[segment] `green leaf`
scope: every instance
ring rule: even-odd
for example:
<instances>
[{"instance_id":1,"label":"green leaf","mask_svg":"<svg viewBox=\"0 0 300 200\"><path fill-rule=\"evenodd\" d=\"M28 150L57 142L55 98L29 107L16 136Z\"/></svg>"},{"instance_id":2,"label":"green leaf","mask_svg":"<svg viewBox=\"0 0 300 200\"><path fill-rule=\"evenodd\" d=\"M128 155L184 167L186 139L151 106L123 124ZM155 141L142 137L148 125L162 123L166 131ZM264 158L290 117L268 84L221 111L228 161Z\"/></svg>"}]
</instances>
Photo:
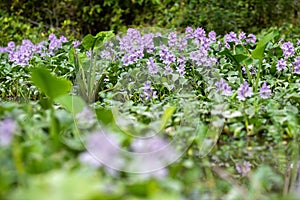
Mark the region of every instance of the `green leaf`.
<instances>
[{"instance_id":1,"label":"green leaf","mask_svg":"<svg viewBox=\"0 0 300 200\"><path fill-rule=\"evenodd\" d=\"M176 107L172 106L170 107L168 107L165 111L162 117L160 127L159 132L163 130L167 124L169 120L172 116L174 112L176 109Z\"/></svg>"},{"instance_id":2,"label":"green leaf","mask_svg":"<svg viewBox=\"0 0 300 200\"><path fill-rule=\"evenodd\" d=\"M34 84L36 86L40 89L40 91L46 94L52 100L58 97L66 94L71 90L72 84L69 80L64 79L53 76L48 70L38 67L40 68L35 68L31 69L31 80Z\"/></svg>"},{"instance_id":3,"label":"green leaf","mask_svg":"<svg viewBox=\"0 0 300 200\"><path fill-rule=\"evenodd\" d=\"M83 39L82 42L83 47L87 50L94 49L94 47L96 47L100 46L114 36L114 35L113 31L101 31L103 32L99 32L96 36L94 36L90 34L86 35Z\"/></svg>"},{"instance_id":4,"label":"green leaf","mask_svg":"<svg viewBox=\"0 0 300 200\"><path fill-rule=\"evenodd\" d=\"M252 57L256 59L262 60L263 59L263 55L267 44L275 37L279 34L278 33L276 30L276 32L272 32L264 36L258 43L256 47L252 52Z\"/></svg>"},{"instance_id":5,"label":"green leaf","mask_svg":"<svg viewBox=\"0 0 300 200\"><path fill-rule=\"evenodd\" d=\"M83 108L87 106L85 102L82 98L78 96L75 96L67 94L63 96L61 96L55 99L55 102L60 104L64 107L69 111L74 114L80 113L83 109Z\"/></svg>"},{"instance_id":6,"label":"green leaf","mask_svg":"<svg viewBox=\"0 0 300 200\"><path fill-rule=\"evenodd\" d=\"M89 49L93 48L95 40L94 36L93 36L90 34L89 34L85 36L82 41L82 46L87 50L91 50Z\"/></svg>"},{"instance_id":7,"label":"green leaf","mask_svg":"<svg viewBox=\"0 0 300 200\"><path fill-rule=\"evenodd\" d=\"M105 125L111 124L115 124L115 123L112 111L110 109L100 108L95 110L98 121L99 120Z\"/></svg>"}]
</instances>

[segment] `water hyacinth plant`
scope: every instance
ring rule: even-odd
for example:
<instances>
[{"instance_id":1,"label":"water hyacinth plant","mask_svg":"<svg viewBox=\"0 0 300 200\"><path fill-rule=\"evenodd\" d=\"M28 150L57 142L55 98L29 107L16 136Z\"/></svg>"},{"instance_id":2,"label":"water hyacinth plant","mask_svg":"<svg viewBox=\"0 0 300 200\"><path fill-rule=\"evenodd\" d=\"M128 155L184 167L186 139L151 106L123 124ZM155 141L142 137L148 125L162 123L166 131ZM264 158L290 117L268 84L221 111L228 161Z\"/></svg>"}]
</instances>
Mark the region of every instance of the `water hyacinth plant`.
<instances>
[{"instance_id":1,"label":"water hyacinth plant","mask_svg":"<svg viewBox=\"0 0 300 200\"><path fill-rule=\"evenodd\" d=\"M249 199L293 198L297 177L297 167L299 152L297 144L299 131L299 94L300 46L296 41L281 40L276 32L259 35L232 32L220 37L213 31L208 32L203 28L187 27L183 33L177 31L151 28L138 30L130 27L124 34L114 35L111 31L99 33L95 36L88 35L81 41L69 41L64 37L58 37L52 34L44 41L36 45L25 39L20 46L12 42L1 48L0 77L0 97L2 101L0 105L0 199L132 199L137 198L152 199L233 199L249 196ZM69 191L89 191L75 195ZM19 103L10 101L18 99ZM26 101L20 102L21 97Z\"/></svg>"}]
</instances>

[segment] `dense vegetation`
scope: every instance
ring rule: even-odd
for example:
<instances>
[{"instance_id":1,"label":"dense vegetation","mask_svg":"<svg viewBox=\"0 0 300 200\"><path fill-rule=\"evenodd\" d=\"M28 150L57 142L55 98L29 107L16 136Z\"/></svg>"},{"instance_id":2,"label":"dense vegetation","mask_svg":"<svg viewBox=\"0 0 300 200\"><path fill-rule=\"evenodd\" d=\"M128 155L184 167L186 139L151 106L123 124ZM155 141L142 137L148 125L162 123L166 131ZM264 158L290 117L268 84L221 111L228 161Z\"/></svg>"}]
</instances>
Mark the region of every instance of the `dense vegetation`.
<instances>
[{"instance_id":1,"label":"dense vegetation","mask_svg":"<svg viewBox=\"0 0 300 200\"><path fill-rule=\"evenodd\" d=\"M91 1L22 1L1 2L0 33L0 114L0 199L16 200L55 199L59 200L118 199L299 199L299 136L300 126L299 121L300 97L299 93L300 57L300 41L295 26L298 22L298 1L238 1L233 4L229 1L163 1L158 0L112 1L106 0L95 3ZM130 26L147 28L134 29Z\"/></svg>"},{"instance_id":2,"label":"dense vegetation","mask_svg":"<svg viewBox=\"0 0 300 200\"><path fill-rule=\"evenodd\" d=\"M111 0L91 1L79 0L75 1L65 0L49 0L43 1L35 0L29 1L20 0L16 1L0 1L2 28L1 32L3 39L1 39L2 45L11 40L21 40L15 34L19 35L21 33L27 35L29 27L41 30L48 30L52 28L58 29L68 35L74 35L78 37L88 34L88 33L95 34L100 31L109 30L114 30L115 32L124 31L129 27L147 27L152 26L164 28L176 28L176 30L184 30L184 27L190 26L195 27L204 27L208 30L214 30L218 34L225 34L231 31L244 31L250 33L257 33L264 28L273 27L294 26L288 30L297 33L299 21L298 11L300 8L300 2L297 0L269 0L265 1L255 0L240 0L236 1L226 0L138 0ZM18 21L23 24L17 24Z\"/></svg>"}]
</instances>

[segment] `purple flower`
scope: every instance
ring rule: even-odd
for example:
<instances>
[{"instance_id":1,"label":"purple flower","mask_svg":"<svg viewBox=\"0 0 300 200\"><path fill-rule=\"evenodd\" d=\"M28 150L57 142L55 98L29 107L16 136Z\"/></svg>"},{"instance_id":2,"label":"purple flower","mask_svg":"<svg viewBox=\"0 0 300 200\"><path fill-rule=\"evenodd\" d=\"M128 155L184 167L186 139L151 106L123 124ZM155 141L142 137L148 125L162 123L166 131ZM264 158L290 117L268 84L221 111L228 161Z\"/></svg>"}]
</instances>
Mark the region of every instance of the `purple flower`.
<instances>
[{"instance_id":1,"label":"purple flower","mask_svg":"<svg viewBox=\"0 0 300 200\"><path fill-rule=\"evenodd\" d=\"M179 64L176 70L179 74L180 76L184 76L185 72L185 62L186 64L185 57L183 56L181 56L177 58L177 63Z\"/></svg>"},{"instance_id":2,"label":"purple flower","mask_svg":"<svg viewBox=\"0 0 300 200\"><path fill-rule=\"evenodd\" d=\"M146 100L147 101L152 100L150 99L155 99L156 97L156 91L153 91L151 87L151 81L146 81L143 88L143 92L140 96Z\"/></svg>"},{"instance_id":3,"label":"purple flower","mask_svg":"<svg viewBox=\"0 0 300 200\"><path fill-rule=\"evenodd\" d=\"M59 39L60 42L63 43L68 42L67 38L65 36L61 36Z\"/></svg>"},{"instance_id":4,"label":"purple flower","mask_svg":"<svg viewBox=\"0 0 300 200\"><path fill-rule=\"evenodd\" d=\"M206 34L204 29L201 27L200 28L196 28L196 30L194 32L194 36L197 40L201 41L203 37L207 36L204 34Z\"/></svg>"},{"instance_id":5,"label":"purple flower","mask_svg":"<svg viewBox=\"0 0 300 200\"><path fill-rule=\"evenodd\" d=\"M238 36L239 40L247 39L246 38L246 34L243 32L241 32Z\"/></svg>"},{"instance_id":6,"label":"purple flower","mask_svg":"<svg viewBox=\"0 0 300 200\"><path fill-rule=\"evenodd\" d=\"M154 61L153 57L150 57L147 61L147 65L150 73L152 74L156 74L158 71L158 67L154 62Z\"/></svg>"},{"instance_id":7,"label":"purple flower","mask_svg":"<svg viewBox=\"0 0 300 200\"><path fill-rule=\"evenodd\" d=\"M238 99L242 101L246 100L246 97L251 97L253 95L252 88L251 86L250 88L248 82L245 81L243 84L241 84L237 91L238 96L237 97Z\"/></svg>"},{"instance_id":8,"label":"purple flower","mask_svg":"<svg viewBox=\"0 0 300 200\"><path fill-rule=\"evenodd\" d=\"M269 87L265 81L263 84L263 85L260 90L260 97L264 99L266 99L270 97L271 93L270 86Z\"/></svg>"},{"instance_id":9,"label":"purple flower","mask_svg":"<svg viewBox=\"0 0 300 200\"><path fill-rule=\"evenodd\" d=\"M177 41L176 32L171 32L168 36L168 45L171 47L176 45Z\"/></svg>"},{"instance_id":10,"label":"purple flower","mask_svg":"<svg viewBox=\"0 0 300 200\"><path fill-rule=\"evenodd\" d=\"M224 38L224 42L227 43L231 42L236 43L238 42L237 36L236 33L235 33L231 31L230 33L225 35Z\"/></svg>"},{"instance_id":11,"label":"purple flower","mask_svg":"<svg viewBox=\"0 0 300 200\"><path fill-rule=\"evenodd\" d=\"M208 34L209 40L212 42L216 42L216 32L214 31L210 31Z\"/></svg>"},{"instance_id":12,"label":"purple flower","mask_svg":"<svg viewBox=\"0 0 300 200\"><path fill-rule=\"evenodd\" d=\"M87 152L91 154L99 163L99 167L102 164L107 165L105 166L121 167L123 163L123 159L121 157L119 149L119 144L116 138L111 134L105 133L103 130L95 132L88 136L87 140L86 145ZM88 162L94 164L92 165L96 166L96 162L88 161ZM87 157L82 157L85 158Z\"/></svg>"},{"instance_id":13,"label":"purple flower","mask_svg":"<svg viewBox=\"0 0 300 200\"><path fill-rule=\"evenodd\" d=\"M231 88L226 82L224 79L220 79L220 81L216 82L215 85L217 87L217 91L222 93L222 95L229 96L231 96L233 92Z\"/></svg>"},{"instance_id":14,"label":"purple flower","mask_svg":"<svg viewBox=\"0 0 300 200\"><path fill-rule=\"evenodd\" d=\"M293 56L294 54L294 47L293 43L289 42L284 42L286 43L283 43L281 47L283 51L284 56L286 57Z\"/></svg>"},{"instance_id":15,"label":"purple flower","mask_svg":"<svg viewBox=\"0 0 300 200\"><path fill-rule=\"evenodd\" d=\"M277 65L276 66L278 71L280 71L286 68L287 64L286 65L286 60L282 59L279 59Z\"/></svg>"},{"instance_id":16,"label":"purple flower","mask_svg":"<svg viewBox=\"0 0 300 200\"><path fill-rule=\"evenodd\" d=\"M294 73L299 74L300 74L300 57L296 57L294 60L293 64L294 66Z\"/></svg>"},{"instance_id":17,"label":"purple flower","mask_svg":"<svg viewBox=\"0 0 300 200\"><path fill-rule=\"evenodd\" d=\"M250 43L255 44L256 42L256 36L253 34L249 34L246 40L247 43Z\"/></svg>"},{"instance_id":18,"label":"purple flower","mask_svg":"<svg viewBox=\"0 0 300 200\"><path fill-rule=\"evenodd\" d=\"M244 161L243 164L235 164L236 169L238 173L239 173L243 176L246 176L251 170L251 166L252 166L250 162L246 161Z\"/></svg>"},{"instance_id":19,"label":"purple flower","mask_svg":"<svg viewBox=\"0 0 300 200\"><path fill-rule=\"evenodd\" d=\"M252 75L256 74L257 70L256 72L256 68L253 67L253 65L249 65L248 68L248 69L250 73L250 75ZM242 69L242 73L245 74L247 73L246 69L243 65Z\"/></svg>"},{"instance_id":20,"label":"purple flower","mask_svg":"<svg viewBox=\"0 0 300 200\"><path fill-rule=\"evenodd\" d=\"M186 38L182 38L179 44L178 49L180 52L183 52L187 45L187 39Z\"/></svg>"},{"instance_id":21,"label":"purple flower","mask_svg":"<svg viewBox=\"0 0 300 200\"><path fill-rule=\"evenodd\" d=\"M297 40L297 45L300 45L300 39Z\"/></svg>"},{"instance_id":22,"label":"purple flower","mask_svg":"<svg viewBox=\"0 0 300 200\"><path fill-rule=\"evenodd\" d=\"M208 54L207 50L202 47L197 51L194 51L190 53L190 56L189 54L191 60L194 61L197 66L207 66L207 67L212 65L213 63L213 59L208 56Z\"/></svg>"},{"instance_id":23,"label":"purple flower","mask_svg":"<svg viewBox=\"0 0 300 200\"><path fill-rule=\"evenodd\" d=\"M4 119L1 123L0 121L0 145L3 146L8 146L11 142L13 137L13 133L16 131L17 127L17 125L15 121L9 118L6 118L8 119Z\"/></svg>"},{"instance_id":24,"label":"purple flower","mask_svg":"<svg viewBox=\"0 0 300 200\"><path fill-rule=\"evenodd\" d=\"M187 27L185 31L186 37L186 38L190 39L188 38L193 38L194 37L193 32L194 32L193 28L189 27Z\"/></svg>"},{"instance_id":25,"label":"purple flower","mask_svg":"<svg viewBox=\"0 0 300 200\"><path fill-rule=\"evenodd\" d=\"M78 48L81 44L81 42L77 40L73 41L72 43L74 47L74 48Z\"/></svg>"}]
</instances>

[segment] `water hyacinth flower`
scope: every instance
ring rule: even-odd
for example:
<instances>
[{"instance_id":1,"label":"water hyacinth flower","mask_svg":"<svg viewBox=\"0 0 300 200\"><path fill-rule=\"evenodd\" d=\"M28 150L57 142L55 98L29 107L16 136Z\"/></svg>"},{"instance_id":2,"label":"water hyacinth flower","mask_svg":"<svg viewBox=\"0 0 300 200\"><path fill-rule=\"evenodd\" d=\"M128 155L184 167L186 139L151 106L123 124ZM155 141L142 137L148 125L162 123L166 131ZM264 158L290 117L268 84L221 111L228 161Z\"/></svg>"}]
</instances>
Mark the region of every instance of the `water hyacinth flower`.
<instances>
[{"instance_id":1,"label":"water hyacinth flower","mask_svg":"<svg viewBox=\"0 0 300 200\"><path fill-rule=\"evenodd\" d=\"M194 34L194 32L193 28L189 27L187 27L185 31L186 37L188 39L190 39L194 37L193 32Z\"/></svg>"},{"instance_id":2,"label":"water hyacinth flower","mask_svg":"<svg viewBox=\"0 0 300 200\"><path fill-rule=\"evenodd\" d=\"M250 88L248 82L245 81L243 84L241 84L237 91L237 98L242 101L245 101L247 97L251 97L253 95L253 91L251 86Z\"/></svg>"},{"instance_id":3,"label":"water hyacinth flower","mask_svg":"<svg viewBox=\"0 0 300 200\"><path fill-rule=\"evenodd\" d=\"M237 172L243 176L246 176L251 170L251 166L252 166L250 162L246 161L244 161L243 164L235 164L235 165Z\"/></svg>"},{"instance_id":4,"label":"water hyacinth flower","mask_svg":"<svg viewBox=\"0 0 300 200\"><path fill-rule=\"evenodd\" d=\"M280 71L286 68L287 65L286 60L282 59L279 59L276 66L277 70Z\"/></svg>"},{"instance_id":5,"label":"water hyacinth flower","mask_svg":"<svg viewBox=\"0 0 300 200\"><path fill-rule=\"evenodd\" d=\"M156 74L158 71L158 67L154 62L154 61L153 57L151 57L147 60L147 64L148 68L150 74Z\"/></svg>"},{"instance_id":6,"label":"water hyacinth flower","mask_svg":"<svg viewBox=\"0 0 300 200\"><path fill-rule=\"evenodd\" d=\"M0 123L0 146L8 146L11 142L13 137L13 133L16 131L17 127L17 125L15 121L9 118L6 119L5 119L1 122Z\"/></svg>"},{"instance_id":7,"label":"water hyacinth flower","mask_svg":"<svg viewBox=\"0 0 300 200\"><path fill-rule=\"evenodd\" d=\"M217 87L217 91L220 92L222 93L220 94L227 96L231 96L233 92L232 89L227 83L224 79L220 79L220 81L216 82L215 85Z\"/></svg>"},{"instance_id":8,"label":"water hyacinth flower","mask_svg":"<svg viewBox=\"0 0 300 200\"><path fill-rule=\"evenodd\" d=\"M143 87L143 92L140 96L146 100L147 101L152 100L150 99L155 99L156 97L156 91L153 91L151 87L151 81L146 81Z\"/></svg>"},{"instance_id":9,"label":"water hyacinth flower","mask_svg":"<svg viewBox=\"0 0 300 200\"><path fill-rule=\"evenodd\" d=\"M271 93L270 86L269 87L265 81L263 84L263 85L260 90L260 97L264 99L266 99L270 97Z\"/></svg>"},{"instance_id":10,"label":"water hyacinth flower","mask_svg":"<svg viewBox=\"0 0 300 200\"><path fill-rule=\"evenodd\" d=\"M177 37L175 32L171 32L168 36L168 45L171 47L176 46L177 42Z\"/></svg>"},{"instance_id":11,"label":"water hyacinth flower","mask_svg":"<svg viewBox=\"0 0 300 200\"><path fill-rule=\"evenodd\" d=\"M198 28L197 27L193 34L194 35L194 39L195 37L198 41L202 41L203 38L206 37L206 33L204 29L201 27Z\"/></svg>"},{"instance_id":12,"label":"water hyacinth flower","mask_svg":"<svg viewBox=\"0 0 300 200\"><path fill-rule=\"evenodd\" d=\"M282 44L281 48L283 51L284 56L286 57L293 56L294 54L294 47L293 43L289 42L286 42Z\"/></svg>"},{"instance_id":13,"label":"water hyacinth flower","mask_svg":"<svg viewBox=\"0 0 300 200\"><path fill-rule=\"evenodd\" d=\"M229 34L225 34L224 38L224 42L227 43L231 42L236 43L238 42L237 36L236 33L235 33L231 31Z\"/></svg>"},{"instance_id":14,"label":"water hyacinth flower","mask_svg":"<svg viewBox=\"0 0 300 200\"><path fill-rule=\"evenodd\" d=\"M214 31L210 31L208 34L209 40L212 42L216 42L216 32Z\"/></svg>"},{"instance_id":15,"label":"water hyacinth flower","mask_svg":"<svg viewBox=\"0 0 300 200\"><path fill-rule=\"evenodd\" d=\"M300 57L296 57L294 60L293 64L294 68L294 73L299 74L300 74Z\"/></svg>"},{"instance_id":16,"label":"water hyacinth flower","mask_svg":"<svg viewBox=\"0 0 300 200\"><path fill-rule=\"evenodd\" d=\"M255 44L257 39L256 40L256 36L253 34L248 34L247 39L246 37L246 42L249 43Z\"/></svg>"}]
</instances>

